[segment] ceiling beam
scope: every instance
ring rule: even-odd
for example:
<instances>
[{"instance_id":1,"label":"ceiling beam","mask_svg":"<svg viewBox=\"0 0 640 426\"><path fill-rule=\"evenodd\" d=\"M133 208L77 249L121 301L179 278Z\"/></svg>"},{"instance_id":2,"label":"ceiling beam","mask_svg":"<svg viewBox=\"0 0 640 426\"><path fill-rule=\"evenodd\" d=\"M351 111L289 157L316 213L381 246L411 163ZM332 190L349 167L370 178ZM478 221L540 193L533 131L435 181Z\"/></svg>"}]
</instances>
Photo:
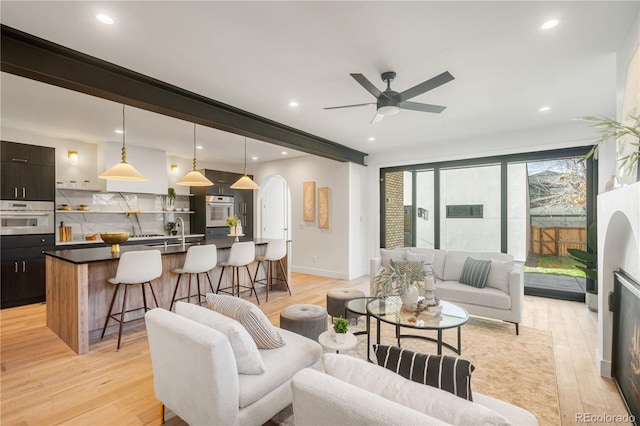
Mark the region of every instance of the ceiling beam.
<instances>
[{"instance_id":1,"label":"ceiling beam","mask_svg":"<svg viewBox=\"0 0 640 426\"><path fill-rule=\"evenodd\" d=\"M231 106L167 83L51 42L13 28L1 25L1 71L72 90L217 129L338 161L365 165L365 153Z\"/></svg>"}]
</instances>

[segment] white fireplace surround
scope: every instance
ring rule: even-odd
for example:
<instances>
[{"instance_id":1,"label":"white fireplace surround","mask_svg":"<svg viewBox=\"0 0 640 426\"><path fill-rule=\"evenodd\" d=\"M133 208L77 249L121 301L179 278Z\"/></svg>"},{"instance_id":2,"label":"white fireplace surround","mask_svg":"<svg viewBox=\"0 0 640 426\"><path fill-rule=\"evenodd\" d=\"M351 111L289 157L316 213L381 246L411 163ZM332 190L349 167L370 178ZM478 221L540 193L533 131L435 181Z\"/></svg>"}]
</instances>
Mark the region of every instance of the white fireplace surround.
<instances>
[{"instance_id":1,"label":"white fireplace surround","mask_svg":"<svg viewBox=\"0 0 640 426\"><path fill-rule=\"evenodd\" d=\"M613 313L609 311L608 294L614 290L614 271L623 269L636 280L640 282L640 182L598 195L598 341L596 352L596 360L602 377L611 377L611 371L613 324Z\"/></svg>"}]
</instances>

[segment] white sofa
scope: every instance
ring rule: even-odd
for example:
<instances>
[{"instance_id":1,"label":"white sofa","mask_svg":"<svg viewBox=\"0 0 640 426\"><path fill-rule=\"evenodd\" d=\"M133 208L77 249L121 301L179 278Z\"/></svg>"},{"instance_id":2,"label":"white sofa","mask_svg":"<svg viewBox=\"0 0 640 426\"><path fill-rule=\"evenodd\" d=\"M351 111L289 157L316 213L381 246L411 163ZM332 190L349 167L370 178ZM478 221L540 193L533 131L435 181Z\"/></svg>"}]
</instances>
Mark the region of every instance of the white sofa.
<instances>
[{"instance_id":1,"label":"white sofa","mask_svg":"<svg viewBox=\"0 0 640 426\"><path fill-rule=\"evenodd\" d=\"M382 266L388 267L391 260L397 261L408 260L422 260L427 264L431 264L436 282L436 298L449 301L465 308L470 315L480 316L514 323L516 327L516 334L519 334L519 327L522 317L524 298L523 270L521 264L514 262L512 255L501 253L488 253L453 251L419 248L402 248L393 250L381 249L381 256L370 259L370 294L375 295L374 277ZM463 266L467 257L483 260L491 260L492 262L486 285L483 289L460 283L459 281Z\"/></svg>"},{"instance_id":2,"label":"white sofa","mask_svg":"<svg viewBox=\"0 0 640 426\"><path fill-rule=\"evenodd\" d=\"M265 368L263 374L239 374L233 350L229 339L221 332L195 321L163 309L156 308L146 313L145 318L152 362L156 398L163 403L163 418L165 405L188 424L195 425L262 425L292 402L290 381L294 374L305 367L317 367L322 350L318 343L303 336L281 329L277 329L287 345L274 349L258 349Z\"/></svg>"},{"instance_id":3,"label":"white sofa","mask_svg":"<svg viewBox=\"0 0 640 426\"><path fill-rule=\"evenodd\" d=\"M464 425L470 424L494 425L537 425L538 421L533 414L517 406L477 393L473 393L473 402L464 399L434 387L410 381L387 369L350 356L334 354L324 354L321 359L322 372L311 369L303 369L294 376L291 382L294 414L296 425L443 425L447 424Z\"/></svg>"}]
</instances>

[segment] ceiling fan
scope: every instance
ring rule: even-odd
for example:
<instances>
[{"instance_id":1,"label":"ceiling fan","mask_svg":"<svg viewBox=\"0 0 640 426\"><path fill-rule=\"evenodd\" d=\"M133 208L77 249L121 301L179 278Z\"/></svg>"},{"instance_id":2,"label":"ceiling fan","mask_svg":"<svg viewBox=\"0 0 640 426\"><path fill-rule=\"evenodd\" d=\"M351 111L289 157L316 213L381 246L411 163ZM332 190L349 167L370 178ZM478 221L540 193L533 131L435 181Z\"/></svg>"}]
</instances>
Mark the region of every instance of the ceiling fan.
<instances>
[{"instance_id":1,"label":"ceiling fan","mask_svg":"<svg viewBox=\"0 0 640 426\"><path fill-rule=\"evenodd\" d=\"M381 74L381 79L387 83L387 89L382 92L369 81L363 74L354 73L350 74L355 80L377 99L377 102L348 105L323 108L326 109L335 109L357 107L368 105L377 104L376 114L371 121L372 124L381 121L385 116L398 114L401 109L405 109L425 112L440 113L447 107L443 106L427 104L414 102L410 102L409 99L445 84L455 78L447 71L440 74L411 88L399 93L390 89L390 84L396 76L395 72L389 71Z\"/></svg>"}]
</instances>

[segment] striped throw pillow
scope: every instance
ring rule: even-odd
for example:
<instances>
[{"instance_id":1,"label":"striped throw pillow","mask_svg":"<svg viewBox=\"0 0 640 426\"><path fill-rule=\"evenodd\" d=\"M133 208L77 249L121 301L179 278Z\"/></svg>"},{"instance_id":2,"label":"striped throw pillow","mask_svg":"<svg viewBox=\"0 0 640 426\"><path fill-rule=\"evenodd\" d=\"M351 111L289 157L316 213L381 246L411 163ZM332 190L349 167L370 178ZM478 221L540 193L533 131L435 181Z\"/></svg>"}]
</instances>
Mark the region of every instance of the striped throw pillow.
<instances>
[{"instance_id":1,"label":"striped throw pillow","mask_svg":"<svg viewBox=\"0 0 640 426\"><path fill-rule=\"evenodd\" d=\"M479 288L483 288L485 287L491 266L491 260L479 260L471 257L467 257L463 266L459 281L460 283L470 285Z\"/></svg>"},{"instance_id":2,"label":"striped throw pillow","mask_svg":"<svg viewBox=\"0 0 640 426\"><path fill-rule=\"evenodd\" d=\"M466 360L452 356L421 354L394 346L374 345L374 349L379 365L388 369L400 375L405 378L421 384L429 385L451 393L461 398L473 401L470 382L475 366Z\"/></svg>"},{"instance_id":3,"label":"striped throw pillow","mask_svg":"<svg viewBox=\"0 0 640 426\"><path fill-rule=\"evenodd\" d=\"M255 305L247 301L234 296L218 295L211 293L207 293L206 297L209 308L226 316L234 319L242 324L251 336L259 349L272 349L284 346L285 342L278 331L270 322L263 312Z\"/></svg>"}]
</instances>

